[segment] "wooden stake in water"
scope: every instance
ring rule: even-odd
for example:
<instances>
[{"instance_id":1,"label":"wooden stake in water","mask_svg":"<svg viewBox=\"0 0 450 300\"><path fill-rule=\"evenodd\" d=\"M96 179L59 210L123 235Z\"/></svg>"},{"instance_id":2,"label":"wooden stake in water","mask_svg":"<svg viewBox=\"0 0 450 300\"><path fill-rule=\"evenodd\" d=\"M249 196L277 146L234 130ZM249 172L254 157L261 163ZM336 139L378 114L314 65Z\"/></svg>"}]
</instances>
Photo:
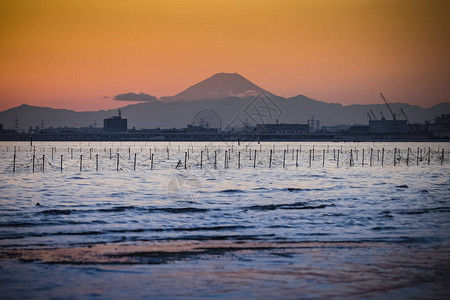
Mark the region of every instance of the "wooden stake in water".
<instances>
[{"instance_id":1,"label":"wooden stake in water","mask_svg":"<svg viewBox=\"0 0 450 300\"><path fill-rule=\"evenodd\" d=\"M134 172L136 169L136 158L137 154L135 152L134 157Z\"/></svg>"},{"instance_id":2,"label":"wooden stake in water","mask_svg":"<svg viewBox=\"0 0 450 300\"><path fill-rule=\"evenodd\" d=\"M394 158L393 156L394 160L394 166L396 166L396 156L397 148L394 148Z\"/></svg>"},{"instance_id":3,"label":"wooden stake in water","mask_svg":"<svg viewBox=\"0 0 450 300\"><path fill-rule=\"evenodd\" d=\"M311 161L312 157L311 159L312 153L313 150L310 149L309 156L309 167L311 167Z\"/></svg>"},{"instance_id":4,"label":"wooden stake in water","mask_svg":"<svg viewBox=\"0 0 450 300\"><path fill-rule=\"evenodd\" d=\"M16 154L14 154L13 159L13 173L15 173L16 158Z\"/></svg>"},{"instance_id":5,"label":"wooden stake in water","mask_svg":"<svg viewBox=\"0 0 450 300\"><path fill-rule=\"evenodd\" d=\"M419 163L419 146L417 149L416 161L416 165L420 164Z\"/></svg>"},{"instance_id":6,"label":"wooden stake in water","mask_svg":"<svg viewBox=\"0 0 450 300\"><path fill-rule=\"evenodd\" d=\"M187 159L188 151L186 151L185 154L184 165L184 169L187 169Z\"/></svg>"},{"instance_id":7,"label":"wooden stake in water","mask_svg":"<svg viewBox=\"0 0 450 300\"><path fill-rule=\"evenodd\" d=\"M63 169L63 155L61 155L60 168L61 173Z\"/></svg>"},{"instance_id":8,"label":"wooden stake in water","mask_svg":"<svg viewBox=\"0 0 450 300\"><path fill-rule=\"evenodd\" d=\"M351 149L350 154L350 166L353 166L354 162L353 161L353 149Z\"/></svg>"},{"instance_id":9,"label":"wooden stake in water","mask_svg":"<svg viewBox=\"0 0 450 300\"><path fill-rule=\"evenodd\" d=\"M254 162L253 166L255 169L256 165L256 154L257 150L254 150Z\"/></svg>"},{"instance_id":10,"label":"wooden stake in water","mask_svg":"<svg viewBox=\"0 0 450 300\"><path fill-rule=\"evenodd\" d=\"M73 158L73 148L71 148L71 161Z\"/></svg>"},{"instance_id":11,"label":"wooden stake in water","mask_svg":"<svg viewBox=\"0 0 450 300\"><path fill-rule=\"evenodd\" d=\"M201 155L200 160L200 166L202 170L203 156L203 150L199 153L201 154L200 157Z\"/></svg>"},{"instance_id":12,"label":"wooden stake in water","mask_svg":"<svg viewBox=\"0 0 450 300\"><path fill-rule=\"evenodd\" d=\"M92 159L92 148L88 149L90 150L90 159Z\"/></svg>"},{"instance_id":13,"label":"wooden stake in water","mask_svg":"<svg viewBox=\"0 0 450 300\"><path fill-rule=\"evenodd\" d=\"M83 155L80 155L80 172L82 172L82 161Z\"/></svg>"},{"instance_id":14,"label":"wooden stake in water","mask_svg":"<svg viewBox=\"0 0 450 300\"><path fill-rule=\"evenodd\" d=\"M238 168L240 168L240 150L238 153Z\"/></svg>"},{"instance_id":15,"label":"wooden stake in water","mask_svg":"<svg viewBox=\"0 0 450 300\"><path fill-rule=\"evenodd\" d=\"M228 168L227 167L227 150L225 150L224 165L224 169Z\"/></svg>"},{"instance_id":16,"label":"wooden stake in water","mask_svg":"<svg viewBox=\"0 0 450 300\"><path fill-rule=\"evenodd\" d=\"M128 158L130 161L131 157L131 150L129 146L128 150L129 158Z\"/></svg>"},{"instance_id":17,"label":"wooden stake in water","mask_svg":"<svg viewBox=\"0 0 450 300\"><path fill-rule=\"evenodd\" d=\"M323 150L323 162L322 167L324 167L325 159L325 150Z\"/></svg>"},{"instance_id":18,"label":"wooden stake in water","mask_svg":"<svg viewBox=\"0 0 450 300\"><path fill-rule=\"evenodd\" d=\"M299 151L297 148L296 153L296 167L298 167L298 157Z\"/></svg>"},{"instance_id":19,"label":"wooden stake in water","mask_svg":"<svg viewBox=\"0 0 450 300\"><path fill-rule=\"evenodd\" d=\"M409 165L409 158L410 148L407 148L407 156L406 161L408 167Z\"/></svg>"},{"instance_id":20,"label":"wooden stake in water","mask_svg":"<svg viewBox=\"0 0 450 300\"><path fill-rule=\"evenodd\" d=\"M428 160L427 161L428 165L430 165L431 151L430 147L429 149L428 147Z\"/></svg>"},{"instance_id":21,"label":"wooden stake in water","mask_svg":"<svg viewBox=\"0 0 450 300\"><path fill-rule=\"evenodd\" d=\"M285 168L285 164L286 150L284 150L283 157L283 168Z\"/></svg>"},{"instance_id":22,"label":"wooden stake in water","mask_svg":"<svg viewBox=\"0 0 450 300\"><path fill-rule=\"evenodd\" d=\"M45 167L45 154L43 154L42 161L42 166L43 164L42 169L43 173L44 173Z\"/></svg>"},{"instance_id":23,"label":"wooden stake in water","mask_svg":"<svg viewBox=\"0 0 450 300\"><path fill-rule=\"evenodd\" d=\"M313 144L312 153L312 161L316 160L315 159L315 147Z\"/></svg>"},{"instance_id":24,"label":"wooden stake in water","mask_svg":"<svg viewBox=\"0 0 450 300\"><path fill-rule=\"evenodd\" d=\"M217 169L217 151L214 151L214 169Z\"/></svg>"},{"instance_id":25,"label":"wooden stake in water","mask_svg":"<svg viewBox=\"0 0 450 300\"><path fill-rule=\"evenodd\" d=\"M269 168L271 168L272 162L272 148L270 151L269 166Z\"/></svg>"},{"instance_id":26,"label":"wooden stake in water","mask_svg":"<svg viewBox=\"0 0 450 300\"><path fill-rule=\"evenodd\" d=\"M120 154L118 152L117 154L117 159L116 166L116 170L119 171L119 158Z\"/></svg>"},{"instance_id":27,"label":"wooden stake in water","mask_svg":"<svg viewBox=\"0 0 450 300\"><path fill-rule=\"evenodd\" d=\"M365 152L365 150L363 147L362 158L362 167L364 167L364 158L365 154L364 156Z\"/></svg>"},{"instance_id":28,"label":"wooden stake in water","mask_svg":"<svg viewBox=\"0 0 450 300\"><path fill-rule=\"evenodd\" d=\"M96 154L96 170L98 173L98 154Z\"/></svg>"},{"instance_id":29,"label":"wooden stake in water","mask_svg":"<svg viewBox=\"0 0 450 300\"><path fill-rule=\"evenodd\" d=\"M370 148L370 167L372 167L373 163L373 148Z\"/></svg>"},{"instance_id":30,"label":"wooden stake in water","mask_svg":"<svg viewBox=\"0 0 450 300\"><path fill-rule=\"evenodd\" d=\"M35 155L33 155L32 160L32 171L34 174L35 166Z\"/></svg>"},{"instance_id":31,"label":"wooden stake in water","mask_svg":"<svg viewBox=\"0 0 450 300\"><path fill-rule=\"evenodd\" d=\"M442 150L441 163L441 165L443 165L444 159L444 147Z\"/></svg>"},{"instance_id":32,"label":"wooden stake in water","mask_svg":"<svg viewBox=\"0 0 450 300\"><path fill-rule=\"evenodd\" d=\"M339 167L339 157L340 151L338 148L337 155L337 167Z\"/></svg>"},{"instance_id":33,"label":"wooden stake in water","mask_svg":"<svg viewBox=\"0 0 450 300\"><path fill-rule=\"evenodd\" d=\"M170 158L169 153L169 149L167 146L167 158L169 161Z\"/></svg>"},{"instance_id":34,"label":"wooden stake in water","mask_svg":"<svg viewBox=\"0 0 450 300\"><path fill-rule=\"evenodd\" d=\"M154 153L152 153L151 160L151 170L153 170L154 157Z\"/></svg>"}]
</instances>

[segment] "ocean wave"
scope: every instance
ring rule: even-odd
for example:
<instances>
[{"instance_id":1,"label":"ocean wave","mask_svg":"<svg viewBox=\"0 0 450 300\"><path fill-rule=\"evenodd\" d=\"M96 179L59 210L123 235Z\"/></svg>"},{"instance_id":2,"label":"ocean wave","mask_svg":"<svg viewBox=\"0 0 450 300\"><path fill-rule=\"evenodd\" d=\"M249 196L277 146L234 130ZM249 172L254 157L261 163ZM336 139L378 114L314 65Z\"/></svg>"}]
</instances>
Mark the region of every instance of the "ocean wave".
<instances>
[{"instance_id":1,"label":"ocean wave","mask_svg":"<svg viewBox=\"0 0 450 300\"><path fill-rule=\"evenodd\" d=\"M124 206L116 206L111 208L91 209L83 209L79 210L75 209L58 209L44 210L37 213L37 214L50 215L67 215L79 213L109 213L130 211L137 210L144 212L148 212L152 213L155 212L178 213L189 213L206 212L210 210L210 209L190 207L146 207Z\"/></svg>"},{"instance_id":2,"label":"ocean wave","mask_svg":"<svg viewBox=\"0 0 450 300\"><path fill-rule=\"evenodd\" d=\"M219 191L219 193L244 193L244 191L239 189L227 189Z\"/></svg>"},{"instance_id":3,"label":"ocean wave","mask_svg":"<svg viewBox=\"0 0 450 300\"><path fill-rule=\"evenodd\" d=\"M296 203L284 204L278 204L260 205L256 205L252 206L244 207L244 209L251 210L266 210L287 209L322 209L327 207L331 207L335 206L334 204L330 204L328 205L324 204L316 206L311 206L306 204L302 202L294 202Z\"/></svg>"},{"instance_id":4,"label":"ocean wave","mask_svg":"<svg viewBox=\"0 0 450 300\"><path fill-rule=\"evenodd\" d=\"M436 208L431 208L412 210L397 212L400 214L411 215L428 213L433 212L450 212L450 207L434 207Z\"/></svg>"}]
</instances>

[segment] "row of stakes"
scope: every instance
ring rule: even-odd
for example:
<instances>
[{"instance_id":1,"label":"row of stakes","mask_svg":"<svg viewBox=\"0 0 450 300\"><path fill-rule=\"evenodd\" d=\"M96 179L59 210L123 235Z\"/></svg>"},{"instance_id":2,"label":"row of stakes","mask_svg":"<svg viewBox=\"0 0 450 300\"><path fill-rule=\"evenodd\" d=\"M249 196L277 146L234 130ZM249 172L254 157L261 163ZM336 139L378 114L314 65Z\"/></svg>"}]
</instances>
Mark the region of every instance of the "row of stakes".
<instances>
[{"instance_id":1,"label":"row of stakes","mask_svg":"<svg viewBox=\"0 0 450 300\"><path fill-rule=\"evenodd\" d=\"M190 150L188 147L184 157L184 165L180 160L175 168L182 168L187 169L188 161L190 158ZM229 149L224 151L224 168L228 170L233 149ZM333 148L333 158L336 162L336 166L340 167L340 157L343 153L342 148L337 150ZM355 166L355 155L358 161L358 150L350 149L350 153L349 166ZM423 159L423 150L417 147L416 162L417 166ZM314 147L309 150L309 168L312 164L315 159L315 150ZM396 167L400 153L400 149L395 148L393 162ZM32 172L35 173L36 158L34 146L32 160ZM16 171L16 149L14 146L14 153L12 166L14 174ZM368 165L373 166L373 148L369 149L369 160ZM150 147L150 169L153 170L154 158L154 154ZM275 151L270 148L269 160L269 168L272 168L273 155ZM406 164L409 166L411 160L410 157L412 152L409 147L407 150ZM286 155L289 150L288 148L283 151L283 168L286 168ZM384 166L385 156L385 148L381 149L381 165ZM116 170L119 171L120 154L116 152ZM296 150L295 161L296 167L300 166L298 160L300 148ZM79 161L79 167L80 173L83 169L83 156L81 153ZM365 149L362 149L362 153L361 166L366 165L365 158ZM200 150L200 168L203 169L203 161L204 151ZM254 150L253 163L253 168L256 168L257 154L257 150ZM431 149L428 147L427 158L427 164L430 165L431 155ZM95 158L96 171L99 171L99 157L96 153ZM217 151L214 151L214 169L217 169ZM134 157L133 170L136 171L137 159L137 153L134 153ZM45 154L42 155L42 172L45 172ZM322 152L322 167L325 167L325 148ZM241 151L239 151L237 168L241 168ZM60 171L63 172L63 154L60 157ZM441 166L444 162L444 148L440 158ZM51 148L52 161L57 148ZM209 149L205 147L207 160L209 160ZM378 148L377 153L377 161L380 161L380 151ZM128 154L130 160L131 158L131 148L128 148ZM73 159L73 148L70 148L71 159ZM167 159L170 159L169 148L167 148ZM92 159L92 148L90 148L89 158ZM109 158L112 159L112 150L110 147ZM292 160L294 160L294 149L292 149ZM248 153L251 161L251 154L251 148ZM191 151L193 153L193 146ZM157 151L155 147L154 152ZM82 151L80 147L80 152Z\"/></svg>"}]
</instances>

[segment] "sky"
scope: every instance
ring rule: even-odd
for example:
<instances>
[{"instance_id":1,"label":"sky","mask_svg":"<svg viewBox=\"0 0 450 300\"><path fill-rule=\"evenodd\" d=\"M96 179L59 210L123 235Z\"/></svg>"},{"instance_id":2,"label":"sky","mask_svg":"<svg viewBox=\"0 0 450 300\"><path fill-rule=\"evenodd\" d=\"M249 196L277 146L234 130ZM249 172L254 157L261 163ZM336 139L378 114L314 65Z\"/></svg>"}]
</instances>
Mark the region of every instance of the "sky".
<instances>
[{"instance_id":1,"label":"sky","mask_svg":"<svg viewBox=\"0 0 450 300\"><path fill-rule=\"evenodd\" d=\"M148 0L0 0L0 111L24 104L85 111L115 108L131 104L127 102L113 100L114 95L128 93L145 93L158 97L171 96L218 72L238 73L266 90L283 97L291 97L301 94L317 100L345 105L381 103L380 92L391 102L404 102L425 107L450 100L450 22L448 18L449 2L433 0L302 0L295 1L237 0L158 1Z\"/></svg>"}]
</instances>

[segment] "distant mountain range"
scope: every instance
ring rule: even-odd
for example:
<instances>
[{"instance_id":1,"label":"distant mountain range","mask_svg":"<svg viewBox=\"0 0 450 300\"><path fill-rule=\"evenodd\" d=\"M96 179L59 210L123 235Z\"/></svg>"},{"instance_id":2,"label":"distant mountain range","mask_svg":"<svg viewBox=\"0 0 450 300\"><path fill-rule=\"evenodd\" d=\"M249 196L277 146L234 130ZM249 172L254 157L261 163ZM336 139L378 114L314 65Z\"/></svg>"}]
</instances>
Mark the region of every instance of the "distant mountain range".
<instances>
[{"instance_id":1,"label":"distant mountain range","mask_svg":"<svg viewBox=\"0 0 450 300\"><path fill-rule=\"evenodd\" d=\"M324 125L353 124L368 124L368 118L367 114L371 109L379 119L381 116L380 112L389 119L393 118L385 104L363 105L350 105L346 106L314 100L302 95L290 98L279 97L259 87L237 73L218 73L207 79L188 88L175 96L163 97L158 101L154 101L130 105L121 108L123 118L128 118L128 128L181 128L193 123L195 116L205 110L212 110L220 116L222 128L243 126L247 124L252 125L256 123L304 123L313 116ZM90 112L78 112L62 109L56 109L24 105L0 112L0 122L7 128L13 129L15 125L15 118L18 117L20 129L26 130L31 126L39 126L43 120L44 127L86 127L97 123L101 128L104 119L117 114L117 110L113 110ZM429 108L401 103L391 103L395 111L403 109L411 123L431 121L437 116L450 113L450 102L444 102Z\"/></svg>"}]
</instances>

